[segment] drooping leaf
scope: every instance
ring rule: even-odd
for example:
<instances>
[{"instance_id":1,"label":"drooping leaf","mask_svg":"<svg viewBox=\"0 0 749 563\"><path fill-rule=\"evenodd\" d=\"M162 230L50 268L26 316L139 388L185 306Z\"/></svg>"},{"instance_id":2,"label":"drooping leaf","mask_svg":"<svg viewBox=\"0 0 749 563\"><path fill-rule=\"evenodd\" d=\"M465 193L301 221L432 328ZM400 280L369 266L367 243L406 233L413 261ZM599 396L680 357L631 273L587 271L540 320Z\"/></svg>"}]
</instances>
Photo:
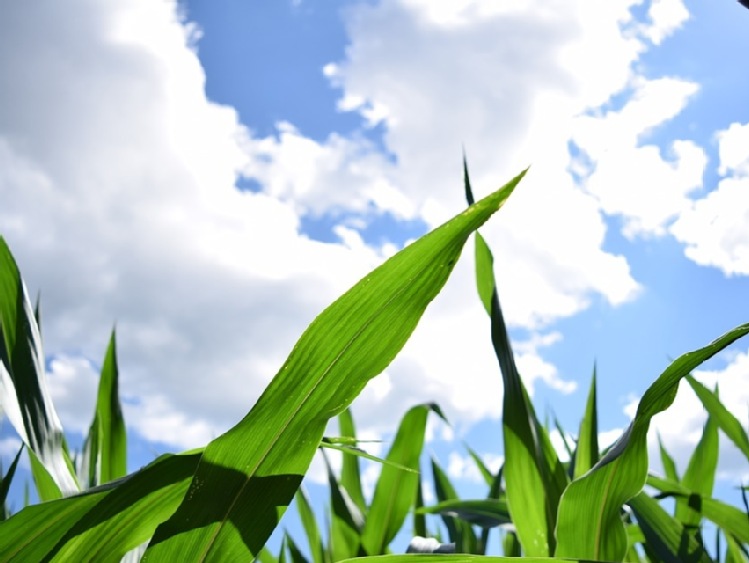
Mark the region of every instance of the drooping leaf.
<instances>
[{"instance_id":1,"label":"drooping leaf","mask_svg":"<svg viewBox=\"0 0 749 563\"><path fill-rule=\"evenodd\" d=\"M584 416L580 424L577 446L575 453L574 460L575 460L573 478L576 479L580 477L592 468L599 459L597 412L596 369L594 365L593 373Z\"/></svg>"},{"instance_id":2,"label":"drooping leaf","mask_svg":"<svg viewBox=\"0 0 749 563\"><path fill-rule=\"evenodd\" d=\"M501 189L399 252L349 290L313 321L297 343L288 359L249 413L241 422L206 447L188 493L175 514L157 530L143 559L170 560L187 556L197 561L245 559L251 557L262 548L297 489L321 439L328 420L348 406L370 379L387 367L409 337L427 306L444 285L468 236L499 208L522 178L521 174Z\"/></svg>"},{"instance_id":3,"label":"drooping leaf","mask_svg":"<svg viewBox=\"0 0 749 563\"><path fill-rule=\"evenodd\" d=\"M435 505L420 508L418 512L424 514L438 514L452 516L463 520L468 523L477 525L483 528L492 528L511 522L506 501L489 499L467 500L454 499L440 502Z\"/></svg>"},{"instance_id":4,"label":"drooping leaf","mask_svg":"<svg viewBox=\"0 0 749 563\"><path fill-rule=\"evenodd\" d=\"M408 513L415 502L419 480L417 473L411 473L396 467L384 465L376 485L362 535L362 542L367 554L374 555L383 554L402 526ZM413 407L406 413L401 421L394 441L385 459L407 467L417 472L426 430L427 415L431 411L443 416L438 406L434 404L425 404Z\"/></svg>"},{"instance_id":5,"label":"drooping leaf","mask_svg":"<svg viewBox=\"0 0 749 563\"><path fill-rule=\"evenodd\" d=\"M558 547L555 555L562 557L583 557L616 561L623 557L627 548L626 535L620 513L622 505L639 492L645 484L648 465L646 438L652 417L666 409L673 403L680 381L699 365L749 332L749 324L744 324L728 332L703 348L684 354L672 363L647 390L639 404L636 416L622 436L591 471L569 485L560 502L557 527Z\"/></svg>"},{"instance_id":6,"label":"drooping leaf","mask_svg":"<svg viewBox=\"0 0 749 563\"><path fill-rule=\"evenodd\" d=\"M389 460L373 455L360 448L346 444L322 440L320 447L339 451L345 454L344 459L348 456L355 457L361 457L384 465L388 465L401 470L414 473L418 473L418 471Z\"/></svg>"},{"instance_id":7,"label":"drooping leaf","mask_svg":"<svg viewBox=\"0 0 749 563\"><path fill-rule=\"evenodd\" d=\"M529 556L548 556L554 551L555 541L554 532L559 499L567 483L567 475L549 439L548 434L538 420L516 367L507 329L500 306L493 271L493 259L490 251L480 234L476 232L476 272L479 295L491 318L491 338L499 363L504 385L503 410L503 434L506 461L504 471L510 512L525 554ZM467 165L464 157L464 175L466 196L469 204L473 199Z\"/></svg>"},{"instance_id":8,"label":"drooping leaf","mask_svg":"<svg viewBox=\"0 0 749 563\"><path fill-rule=\"evenodd\" d=\"M63 493L71 493L79 490L72 464L68 456L61 424L53 405L46 385L45 366L40 331L21 274L4 238L0 237L0 408L6 415L28 449L34 453L57 488L56 494L39 499L57 498Z\"/></svg>"}]
</instances>

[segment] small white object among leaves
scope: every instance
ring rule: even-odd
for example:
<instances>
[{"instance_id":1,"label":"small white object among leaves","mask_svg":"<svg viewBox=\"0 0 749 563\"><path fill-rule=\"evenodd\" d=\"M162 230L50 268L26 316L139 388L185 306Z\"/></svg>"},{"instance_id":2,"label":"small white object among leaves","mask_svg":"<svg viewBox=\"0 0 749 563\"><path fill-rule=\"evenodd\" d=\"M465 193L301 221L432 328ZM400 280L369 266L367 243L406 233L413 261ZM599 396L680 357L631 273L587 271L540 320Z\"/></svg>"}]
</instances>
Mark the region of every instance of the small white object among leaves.
<instances>
[{"instance_id":1,"label":"small white object among leaves","mask_svg":"<svg viewBox=\"0 0 749 563\"><path fill-rule=\"evenodd\" d=\"M455 553L455 543L441 543L433 538L426 538L419 536L415 536L411 541L405 553Z\"/></svg>"}]
</instances>

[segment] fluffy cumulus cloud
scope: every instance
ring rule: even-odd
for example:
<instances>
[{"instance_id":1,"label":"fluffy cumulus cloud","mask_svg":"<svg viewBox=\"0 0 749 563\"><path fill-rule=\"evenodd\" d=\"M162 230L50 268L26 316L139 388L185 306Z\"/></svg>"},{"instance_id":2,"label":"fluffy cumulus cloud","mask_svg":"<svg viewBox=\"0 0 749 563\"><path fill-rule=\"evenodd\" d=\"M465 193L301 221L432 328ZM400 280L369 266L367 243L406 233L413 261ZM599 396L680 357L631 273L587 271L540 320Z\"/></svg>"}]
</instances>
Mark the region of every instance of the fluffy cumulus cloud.
<instances>
[{"instance_id":1,"label":"fluffy cumulus cloud","mask_svg":"<svg viewBox=\"0 0 749 563\"><path fill-rule=\"evenodd\" d=\"M573 390L540 355L556 338L549 327L555 320L578 313L599 298L617 306L636 296L639 287L624 258L602 250L606 227L600 210L633 216L634 230L657 230L680 209L700 170L699 149L685 139L674 144L671 156L630 146L633 156L669 181L668 207L651 216L608 193L592 175L585 191L577 187L569 152L570 130L581 130L579 144L606 174L617 173L594 146L611 146L625 129L632 146L642 132L664 122L695 87L677 80L648 81L633 74L632 65L646 48L671 33L683 20L677 0L654 2L648 23L633 22L630 10L636 0L502 3L474 0L451 3L397 0L352 5L345 13L349 38L345 60L331 62L324 70L341 96L340 109L360 112L370 124L382 126L387 156L362 136L307 139L285 122L271 138L257 138L239 122L235 110L206 100L204 73L194 49L200 34L180 17L175 2L73 0L64 6L14 2L0 21L0 71L6 78L0 95L0 230L9 242L33 291L42 291L45 346L61 358L49 377L64 416L74 429L86 426L62 386L85 387L80 396L93 398L94 364L102 357L112 325L116 320L127 420L143 437L181 447L200 445L238 420L255 400L307 324L328 303L393 250L365 245L355 229L338 229L340 243L319 243L300 233L301 215L369 209L436 224L463 207L460 162L461 145L466 147L478 196L498 187L528 164L534 164L519 190L484 232L495 252L500 290L509 325L531 329L533 335L519 349L525 375L565 392ZM501 385L487 335L487 319L476 299L471 262L463 260L400 358L363 393L356 410L368 432L384 432L414 402L439 401L453 422L499 415ZM586 125L579 116L628 88L636 95L623 110L591 114L609 126ZM256 178L259 191L239 191L234 187L239 174ZM727 143L725 164L737 171L742 169Z\"/></svg>"},{"instance_id":2,"label":"fluffy cumulus cloud","mask_svg":"<svg viewBox=\"0 0 749 563\"><path fill-rule=\"evenodd\" d=\"M749 275L749 231L746 226L749 222L749 154L746 149L749 145L749 124L734 123L717 134L720 158L719 171L723 176L718 183L716 188L703 198L693 201L690 207L672 224L671 231L675 238L684 243L686 256L698 264L717 267L727 275Z\"/></svg>"}]
</instances>

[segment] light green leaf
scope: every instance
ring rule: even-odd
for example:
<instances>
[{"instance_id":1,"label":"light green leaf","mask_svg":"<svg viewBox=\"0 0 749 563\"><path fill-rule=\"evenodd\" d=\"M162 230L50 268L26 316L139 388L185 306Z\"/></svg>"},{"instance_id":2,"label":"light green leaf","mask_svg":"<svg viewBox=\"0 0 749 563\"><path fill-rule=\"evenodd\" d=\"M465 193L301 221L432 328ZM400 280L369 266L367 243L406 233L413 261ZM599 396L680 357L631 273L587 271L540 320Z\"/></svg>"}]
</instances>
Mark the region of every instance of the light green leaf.
<instances>
[{"instance_id":1,"label":"light green leaf","mask_svg":"<svg viewBox=\"0 0 749 563\"><path fill-rule=\"evenodd\" d=\"M673 403L680 381L699 365L749 332L749 324L744 324L728 332L703 348L684 354L672 363L647 390L639 404L636 416L622 436L591 471L569 485L560 502L557 528L558 546L555 555L563 557L584 557L614 561L622 560L627 548L626 535L620 513L621 506L640 491L645 483L648 465L646 438L652 417L666 409Z\"/></svg>"},{"instance_id":2,"label":"light green leaf","mask_svg":"<svg viewBox=\"0 0 749 563\"><path fill-rule=\"evenodd\" d=\"M127 472L127 459L126 430L119 399L118 367L116 347L116 334L113 328L102 367L97 396L96 409L87 439L84 443L84 467L89 488L123 477Z\"/></svg>"},{"instance_id":3,"label":"light green leaf","mask_svg":"<svg viewBox=\"0 0 749 563\"><path fill-rule=\"evenodd\" d=\"M347 444L331 442L323 440L320 445L321 448L331 449L339 451L345 454L344 459L348 456L355 457L361 457L384 465L388 465L401 470L414 473L418 473L417 470L401 465L397 463L368 453L364 450Z\"/></svg>"},{"instance_id":4,"label":"light green leaf","mask_svg":"<svg viewBox=\"0 0 749 563\"><path fill-rule=\"evenodd\" d=\"M346 563L518 563L518 559L514 557L500 557L464 554L405 554L401 555L388 555L364 557L346 560ZM571 563L575 562L586 563L597 563L590 560L576 559L565 559L553 557L523 557L521 561L527 563Z\"/></svg>"},{"instance_id":5,"label":"light green leaf","mask_svg":"<svg viewBox=\"0 0 749 563\"><path fill-rule=\"evenodd\" d=\"M715 419L721 429L745 456L749 462L749 437L738 419L729 411L725 407L720 401L717 396L689 374L686 379L699 398L705 408Z\"/></svg>"},{"instance_id":6,"label":"light green leaf","mask_svg":"<svg viewBox=\"0 0 749 563\"><path fill-rule=\"evenodd\" d=\"M351 456L343 456L341 475L341 484L346 490L353 501L358 506L360 511L366 512L366 503L363 495L361 483L360 467L358 458ZM341 435L354 439L356 438L355 426L352 414L350 408L346 408L338 416L338 422Z\"/></svg>"},{"instance_id":7,"label":"light green leaf","mask_svg":"<svg viewBox=\"0 0 749 563\"><path fill-rule=\"evenodd\" d=\"M680 478L673 459L666 449L661 439L660 434L658 434L658 439L661 461L665 476L672 481L680 482Z\"/></svg>"},{"instance_id":8,"label":"light green leaf","mask_svg":"<svg viewBox=\"0 0 749 563\"><path fill-rule=\"evenodd\" d=\"M592 379L587 400L585 413L580 425L576 451L574 457L574 469L573 478L576 479L580 477L592 468L599 459L598 428L597 421L597 409L596 370L594 366Z\"/></svg>"},{"instance_id":9,"label":"light green leaf","mask_svg":"<svg viewBox=\"0 0 749 563\"><path fill-rule=\"evenodd\" d=\"M371 505L368 512L365 526L362 535L362 542L367 554L374 555L383 554L402 526L408 513L415 502L419 480L418 475L419 462L423 445L428 412L433 411L442 416L439 407L433 403L414 406L404 415L386 459L412 469L414 474L395 467L385 465L376 484Z\"/></svg>"},{"instance_id":10,"label":"light green leaf","mask_svg":"<svg viewBox=\"0 0 749 563\"><path fill-rule=\"evenodd\" d=\"M325 551L321 536L314 513L306 493L304 487L300 487L295 496L295 502L304 529L308 540L311 555L313 563L325 563Z\"/></svg>"},{"instance_id":11,"label":"light green leaf","mask_svg":"<svg viewBox=\"0 0 749 563\"><path fill-rule=\"evenodd\" d=\"M72 464L67 453L62 427L47 388L40 331L27 292L16 263L3 237L0 237L0 408L6 415L28 449L34 453L56 487L47 497L50 487L44 486L40 492L40 500L46 500L59 497L63 493L71 493L79 490ZM33 476L44 475L39 471L35 471Z\"/></svg>"}]
</instances>

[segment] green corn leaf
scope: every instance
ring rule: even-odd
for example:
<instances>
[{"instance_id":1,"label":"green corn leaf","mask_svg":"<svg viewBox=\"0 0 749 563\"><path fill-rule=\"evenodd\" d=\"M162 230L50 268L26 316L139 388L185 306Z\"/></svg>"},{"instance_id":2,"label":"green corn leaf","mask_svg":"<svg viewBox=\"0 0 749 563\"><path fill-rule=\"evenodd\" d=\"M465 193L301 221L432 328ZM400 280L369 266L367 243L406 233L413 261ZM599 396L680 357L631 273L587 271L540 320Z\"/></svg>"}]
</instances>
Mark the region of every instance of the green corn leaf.
<instances>
[{"instance_id":1,"label":"green corn leaf","mask_svg":"<svg viewBox=\"0 0 749 563\"><path fill-rule=\"evenodd\" d=\"M718 462L719 450L719 440L718 425L713 416L709 416L704 426L702 436L692 454L682 480L682 484L685 488L697 493L702 497L710 498L712 494ZM702 515L699 509L686 500L677 498L675 508L675 518L687 528L697 528L701 521Z\"/></svg>"},{"instance_id":2,"label":"green corn leaf","mask_svg":"<svg viewBox=\"0 0 749 563\"><path fill-rule=\"evenodd\" d=\"M678 482L681 480L678 473L674 460L665 447L661 439L660 434L657 435L658 439L661 461L665 476L670 480Z\"/></svg>"},{"instance_id":3,"label":"green corn leaf","mask_svg":"<svg viewBox=\"0 0 749 563\"><path fill-rule=\"evenodd\" d=\"M0 478L0 520L6 520L9 516L6 503L11 483L15 474L16 468L21 455L23 451L23 445L19 450L5 475Z\"/></svg>"},{"instance_id":4,"label":"green corn leaf","mask_svg":"<svg viewBox=\"0 0 749 563\"><path fill-rule=\"evenodd\" d=\"M256 556L256 561L260 563L278 563L277 559L273 555L265 546Z\"/></svg>"},{"instance_id":5,"label":"green corn leaf","mask_svg":"<svg viewBox=\"0 0 749 563\"><path fill-rule=\"evenodd\" d=\"M27 449L31 471L38 499L42 502L63 498L63 494L54 478L34 451Z\"/></svg>"},{"instance_id":6,"label":"green corn leaf","mask_svg":"<svg viewBox=\"0 0 749 563\"><path fill-rule=\"evenodd\" d=\"M699 398L705 408L710 415L714 417L720 428L745 456L749 462L749 437L739 421L720 401L717 396L689 374L686 379Z\"/></svg>"},{"instance_id":7,"label":"green corn leaf","mask_svg":"<svg viewBox=\"0 0 749 563\"><path fill-rule=\"evenodd\" d=\"M313 563L325 563L325 551L321 536L314 513L306 493L303 486L297 490L295 497L296 506L304 529L308 540L311 555Z\"/></svg>"},{"instance_id":8,"label":"green corn leaf","mask_svg":"<svg viewBox=\"0 0 749 563\"><path fill-rule=\"evenodd\" d=\"M694 536L675 519L668 514L656 501L642 491L628 501L628 504L633 511L640 527L645 537L649 548L663 563L682 563L686 562L713 563L711 559L700 543L695 540Z\"/></svg>"},{"instance_id":9,"label":"green corn leaf","mask_svg":"<svg viewBox=\"0 0 749 563\"><path fill-rule=\"evenodd\" d=\"M576 451L574 457L574 467L573 478L576 479L580 477L592 468L599 459L598 428L597 421L597 409L596 370L594 366L592 379L586 405L585 413L580 425Z\"/></svg>"},{"instance_id":10,"label":"green corn leaf","mask_svg":"<svg viewBox=\"0 0 749 563\"><path fill-rule=\"evenodd\" d=\"M119 399L119 377L116 346L116 334L113 328L102 367L97 396L96 411L83 449L84 467L89 488L123 477L127 472L126 468L127 462L126 429Z\"/></svg>"},{"instance_id":11,"label":"green corn leaf","mask_svg":"<svg viewBox=\"0 0 749 563\"><path fill-rule=\"evenodd\" d=\"M408 513L415 502L419 480L417 474L404 471L399 468L385 465L376 484L371 504L362 536L362 542L367 554L374 555L383 554L402 526ZM428 412L433 411L442 416L441 410L434 404L424 404L412 408L404 415L386 459L414 470L418 472L420 458L423 445Z\"/></svg>"},{"instance_id":12,"label":"green corn leaf","mask_svg":"<svg viewBox=\"0 0 749 563\"><path fill-rule=\"evenodd\" d=\"M465 553L475 553L479 547L479 540L473 530L469 522L455 518L456 514L450 514L446 511L439 513L448 532L449 542L455 543L456 552ZM433 482L435 494L439 504L445 502L458 501L460 500L455 489L444 470L440 466L434 458L431 463L432 466ZM424 513L432 508L427 507Z\"/></svg>"},{"instance_id":13,"label":"green corn leaf","mask_svg":"<svg viewBox=\"0 0 749 563\"><path fill-rule=\"evenodd\" d=\"M699 509L702 515L728 534L733 536L743 543L749 544L749 519L746 513L733 506L727 504L719 500L704 496L698 492L687 488L681 483L651 475L649 474L646 483L661 492L661 497L672 496L678 499L684 499L687 504Z\"/></svg>"},{"instance_id":14,"label":"green corn leaf","mask_svg":"<svg viewBox=\"0 0 749 563\"><path fill-rule=\"evenodd\" d=\"M476 272L479 295L491 318L491 338L499 363L504 385L503 412L503 431L506 462L504 468L508 501L514 524L526 555L535 556L547 556L554 552L555 540L554 531L559 500L568 480L564 467L560 462L546 431L537 418L515 364L507 330L499 303L493 272L493 260L490 250L480 235L476 232ZM467 165L464 157L464 175L466 196L469 203L473 201Z\"/></svg>"},{"instance_id":15,"label":"green corn leaf","mask_svg":"<svg viewBox=\"0 0 749 563\"><path fill-rule=\"evenodd\" d=\"M0 560L17 562L54 560L83 562L109 560L116 561L151 537L159 523L165 520L177 507L183 498L200 457L200 453L191 452L187 454L162 456L141 470L117 481L94 488L74 496L27 507L0 525Z\"/></svg>"},{"instance_id":16,"label":"green corn leaf","mask_svg":"<svg viewBox=\"0 0 749 563\"><path fill-rule=\"evenodd\" d=\"M364 517L362 512L336 477L324 451L323 456L327 470L331 500L331 512L329 549L332 561L338 561L359 555L361 544L361 533L364 526Z\"/></svg>"},{"instance_id":17,"label":"green corn leaf","mask_svg":"<svg viewBox=\"0 0 749 563\"><path fill-rule=\"evenodd\" d=\"M484 499L474 500L466 500L454 499L440 502L435 505L420 508L417 512L424 514L436 514L445 515L461 519L468 523L477 525L483 528L491 528L506 524L511 523L509 511L505 500Z\"/></svg>"},{"instance_id":18,"label":"green corn leaf","mask_svg":"<svg viewBox=\"0 0 749 563\"><path fill-rule=\"evenodd\" d=\"M79 490L72 464L68 456L61 424L53 405L47 388L40 331L27 292L16 263L4 239L0 236L0 409L4 412L30 452L34 452L39 462L56 487L56 493L47 496L45 491L40 491L40 500L58 498L63 493L71 493ZM34 473L35 478L42 473L37 469Z\"/></svg>"},{"instance_id":19,"label":"green corn leaf","mask_svg":"<svg viewBox=\"0 0 749 563\"><path fill-rule=\"evenodd\" d=\"M144 556L145 560L173 560L188 557L196 561L247 559L261 549L296 491L321 439L328 420L346 408L372 378L386 368L408 339L425 309L446 282L468 236L499 208L522 178L522 173L504 187L396 254L354 286L313 321L297 343L287 361L248 414L241 422L206 447L188 493L176 513L158 529ZM385 536L370 529L368 547L376 547ZM406 512L413 503L413 497L408 497Z\"/></svg>"},{"instance_id":20,"label":"green corn leaf","mask_svg":"<svg viewBox=\"0 0 749 563\"><path fill-rule=\"evenodd\" d=\"M518 558L522 556L520 541L516 533L512 531L507 531L505 534L502 542L504 555L508 558ZM542 561L550 561L547 558L543 558ZM527 560L530 558L526 558L523 560Z\"/></svg>"},{"instance_id":21,"label":"green corn leaf","mask_svg":"<svg viewBox=\"0 0 749 563\"><path fill-rule=\"evenodd\" d=\"M636 416L622 436L591 471L569 485L560 502L557 529L558 546L555 555L562 557L584 557L614 561L622 560L627 548L626 535L620 513L622 505L639 492L645 484L647 474L648 460L646 438L652 417L666 409L673 403L680 381L701 364L749 332L749 324L744 324L728 332L703 348L684 354L672 363L647 390L639 404Z\"/></svg>"},{"instance_id":22,"label":"green corn leaf","mask_svg":"<svg viewBox=\"0 0 749 563\"><path fill-rule=\"evenodd\" d=\"M309 563L309 561L303 554L291 536L286 531L285 536L286 545L289 551L290 559L292 563Z\"/></svg>"},{"instance_id":23,"label":"green corn leaf","mask_svg":"<svg viewBox=\"0 0 749 563\"><path fill-rule=\"evenodd\" d=\"M414 473L418 473L418 471L412 468L401 465L395 462L372 455L361 449L347 444L330 442L323 440L320 445L321 448L333 449L344 453L344 460L347 456L356 457L361 457L384 465L388 465L397 469Z\"/></svg>"},{"instance_id":24,"label":"green corn leaf","mask_svg":"<svg viewBox=\"0 0 749 563\"><path fill-rule=\"evenodd\" d=\"M417 493L414 505L413 518L413 527L412 536L428 537L428 534L426 524L426 516L418 511L424 506L423 491L423 485L421 477L421 473L419 473L418 478Z\"/></svg>"},{"instance_id":25,"label":"green corn leaf","mask_svg":"<svg viewBox=\"0 0 749 563\"><path fill-rule=\"evenodd\" d=\"M360 467L358 458L350 456L343 456L343 462L341 472L341 484L347 491L350 497L363 513L366 511L366 504L363 493L361 483ZM356 438L355 426L350 408L342 410L338 417L339 430L342 436L348 437L354 439Z\"/></svg>"},{"instance_id":26,"label":"green corn leaf","mask_svg":"<svg viewBox=\"0 0 749 563\"><path fill-rule=\"evenodd\" d=\"M464 444L469 454L483 478L486 484L491 487L494 481L494 476L490 470L486 465L481 458L473 449L468 446Z\"/></svg>"}]
</instances>

